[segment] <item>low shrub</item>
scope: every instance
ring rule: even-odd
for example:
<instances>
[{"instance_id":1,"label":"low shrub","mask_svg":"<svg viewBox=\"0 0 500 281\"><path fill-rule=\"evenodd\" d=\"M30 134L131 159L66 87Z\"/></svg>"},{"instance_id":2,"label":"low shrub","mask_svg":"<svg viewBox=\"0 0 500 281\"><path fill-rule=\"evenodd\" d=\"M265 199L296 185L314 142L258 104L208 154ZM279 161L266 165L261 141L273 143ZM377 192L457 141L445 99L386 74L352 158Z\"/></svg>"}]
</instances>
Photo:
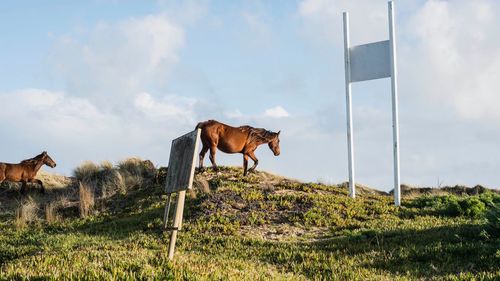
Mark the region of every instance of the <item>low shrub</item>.
<instances>
[{"instance_id":1,"label":"low shrub","mask_svg":"<svg viewBox=\"0 0 500 281\"><path fill-rule=\"evenodd\" d=\"M472 217L478 217L482 215L484 215L487 210L485 203L482 201L476 196L471 196L473 197L467 197L463 199L459 200L460 206L460 214L465 216Z\"/></svg>"},{"instance_id":2,"label":"low shrub","mask_svg":"<svg viewBox=\"0 0 500 281\"><path fill-rule=\"evenodd\" d=\"M404 204L407 207L417 208L426 210L436 214L453 217L458 216L477 217L484 216L488 209L494 202L499 200L500 196L492 193L484 193L484 194L473 196L458 197L455 195L431 196L423 196L415 199Z\"/></svg>"},{"instance_id":3,"label":"low shrub","mask_svg":"<svg viewBox=\"0 0 500 281\"><path fill-rule=\"evenodd\" d=\"M498 203L493 203L493 204L489 210L486 214L486 218L488 222L487 227L488 225L488 231L493 235L497 237L500 236L500 204Z\"/></svg>"}]
</instances>

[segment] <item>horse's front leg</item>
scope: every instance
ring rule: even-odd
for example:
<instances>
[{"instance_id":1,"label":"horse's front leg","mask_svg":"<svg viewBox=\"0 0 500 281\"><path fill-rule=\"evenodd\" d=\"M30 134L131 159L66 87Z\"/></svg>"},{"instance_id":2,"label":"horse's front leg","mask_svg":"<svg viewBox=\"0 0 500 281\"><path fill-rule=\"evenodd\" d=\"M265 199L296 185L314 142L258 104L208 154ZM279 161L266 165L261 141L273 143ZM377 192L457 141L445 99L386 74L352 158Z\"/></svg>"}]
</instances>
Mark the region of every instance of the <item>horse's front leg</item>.
<instances>
[{"instance_id":1,"label":"horse's front leg","mask_svg":"<svg viewBox=\"0 0 500 281\"><path fill-rule=\"evenodd\" d=\"M251 172L254 172L258 164L258 162L259 162L254 153L254 151L250 151L252 152L248 152L249 157L254 161L254 165L247 171Z\"/></svg>"},{"instance_id":2,"label":"horse's front leg","mask_svg":"<svg viewBox=\"0 0 500 281\"><path fill-rule=\"evenodd\" d=\"M41 193L43 194L45 193L45 189L42 181L38 179L31 179L30 182L33 183L38 183L41 187Z\"/></svg>"},{"instance_id":3,"label":"horse's front leg","mask_svg":"<svg viewBox=\"0 0 500 281\"><path fill-rule=\"evenodd\" d=\"M243 154L243 166L244 172L243 176L246 176L247 175L248 161L249 156L247 154Z\"/></svg>"},{"instance_id":4,"label":"horse's front leg","mask_svg":"<svg viewBox=\"0 0 500 281\"><path fill-rule=\"evenodd\" d=\"M23 196L26 192L26 188L27 184L25 180L21 180L21 189L20 191L22 195L23 193Z\"/></svg>"}]
</instances>

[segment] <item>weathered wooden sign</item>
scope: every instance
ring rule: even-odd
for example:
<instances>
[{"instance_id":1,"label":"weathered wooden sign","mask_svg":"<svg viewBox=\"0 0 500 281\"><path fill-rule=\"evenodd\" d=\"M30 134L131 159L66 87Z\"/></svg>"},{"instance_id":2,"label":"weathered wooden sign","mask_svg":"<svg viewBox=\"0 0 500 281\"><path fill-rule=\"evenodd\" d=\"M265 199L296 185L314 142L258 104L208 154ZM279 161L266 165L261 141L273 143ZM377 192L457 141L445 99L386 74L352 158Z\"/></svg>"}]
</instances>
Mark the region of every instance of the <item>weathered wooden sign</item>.
<instances>
[{"instance_id":1,"label":"weathered wooden sign","mask_svg":"<svg viewBox=\"0 0 500 281\"><path fill-rule=\"evenodd\" d=\"M167 203L164 215L164 229L172 231L170 240L168 257L171 261L174 255L175 245L178 231L181 230L184 205L186 190L192 188L195 168L196 154L198 148L200 129L197 129L172 141L170 156L167 174L165 190L168 195ZM169 216L172 194L178 192L176 208L174 215L172 227L168 227Z\"/></svg>"},{"instance_id":2,"label":"weathered wooden sign","mask_svg":"<svg viewBox=\"0 0 500 281\"><path fill-rule=\"evenodd\" d=\"M166 193L174 193L183 190L191 189L195 169L196 153L198 149L198 130L186 134L172 141L171 149L166 180L166 185L165 189Z\"/></svg>"}]
</instances>

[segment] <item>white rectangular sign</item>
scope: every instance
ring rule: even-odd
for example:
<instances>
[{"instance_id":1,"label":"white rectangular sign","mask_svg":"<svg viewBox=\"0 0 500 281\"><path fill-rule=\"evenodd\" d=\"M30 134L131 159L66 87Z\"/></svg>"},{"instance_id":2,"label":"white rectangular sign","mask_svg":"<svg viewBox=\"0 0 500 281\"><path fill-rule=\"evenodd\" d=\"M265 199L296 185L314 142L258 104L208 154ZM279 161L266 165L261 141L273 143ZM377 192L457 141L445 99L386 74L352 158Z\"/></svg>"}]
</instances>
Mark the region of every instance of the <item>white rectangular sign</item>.
<instances>
[{"instance_id":1,"label":"white rectangular sign","mask_svg":"<svg viewBox=\"0 0 500 281\"><path fill-rule=\"evenodd\" d=\"M390 1L388 5L389 29L389 40L350 47L349 22L349 14L345 11L343 15L344 37L344 56L345 76L347 128L348 150L349 190L349 195L355 199L355 185L354 152L352 114L352 94L351 83L356 82L384 78L391 77L393 133L394 180L394 199L396 207L400 205L400 179L399 132L398 109L397 71L395 25L394 10L394 2Z\"/></svg>"},{"instance_id":2,"label":"white rectangular sign","mask_svg":"<svg viewBox=\"0 0 500 281\"><path fill-rule=\"evenodd\" d=\"M388 40L351 47L349 49L350 56L351 80L350 82L356 82L382 78L391 77L390 41Z\"/></svg>"}]
</instances>

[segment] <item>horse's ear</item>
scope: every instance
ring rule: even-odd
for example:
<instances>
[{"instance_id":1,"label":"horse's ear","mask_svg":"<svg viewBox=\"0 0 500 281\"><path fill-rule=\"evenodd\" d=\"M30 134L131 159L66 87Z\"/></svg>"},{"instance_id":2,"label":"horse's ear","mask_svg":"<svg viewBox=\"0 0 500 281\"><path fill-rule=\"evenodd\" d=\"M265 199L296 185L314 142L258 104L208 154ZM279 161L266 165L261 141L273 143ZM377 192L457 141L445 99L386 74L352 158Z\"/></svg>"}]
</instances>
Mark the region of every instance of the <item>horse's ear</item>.
<instances>
[{"instance_id":1,"label":"horse's ear","mask_svg":"<svg viewBox=\"0 0 500 281\"><path fill-rule=\"evenodd\" d=\"M279 136L281 131L278 131L277 136Z\"/></svg>"},{"instance_id":2,"label":"horse's ear","mask_svg":"<svg viewBox=\"0 0 500 281\"><path fill-rule=\"evenodd\" d=\"M46 155L47 153L47 151L43 151L42 154Z\"/></svg>"}]
</instances>

